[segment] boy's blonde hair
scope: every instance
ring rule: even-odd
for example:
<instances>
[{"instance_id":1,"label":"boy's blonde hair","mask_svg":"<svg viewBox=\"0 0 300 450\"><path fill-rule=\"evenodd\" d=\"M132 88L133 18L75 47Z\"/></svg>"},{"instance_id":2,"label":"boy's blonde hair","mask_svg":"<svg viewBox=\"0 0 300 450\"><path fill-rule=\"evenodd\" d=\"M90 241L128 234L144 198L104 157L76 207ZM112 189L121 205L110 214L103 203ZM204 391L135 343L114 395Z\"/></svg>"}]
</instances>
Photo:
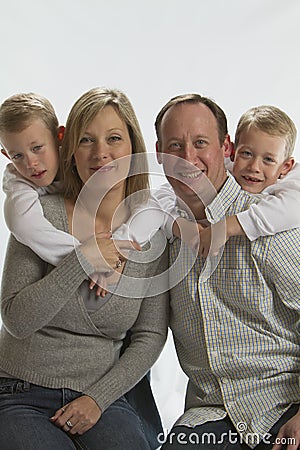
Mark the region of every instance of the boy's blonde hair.
<instances>
[{"instance_id":1,"label":"boy's blonde hair","mask_svg":"<svg viewBox=\"0 0 300 450\"><path fill-rule=\"evenodd\" d=\"M284 138L286 142L285 149L285 160L291 157L293 153L297 136L297 132L295 124L285 112L274 106L270 105L263 105L251 108L242 115L238 123L235 135L235 147L238 147L240 136L243 131L248 131L252 126L272 136L276 136Z\"/></svg>"},{"instance_id":2,"label":"boy's blonde hair","mask_svg":"<svg viewBox=\"0 0 300 450\"><path fill-rule=\"evenodd\" d=\"M132 154L144 154L138 159L133 158L131 165L131 172L138 175L127 176L125 198L136 192L144 190L139 199L146 200L149 186L147 157L145 144L142 135L139 124L132 106L129 100L125 94L117 90L102 88L94 88L85 93L76 101L71 110L68 117L63 141L61 150L60 167L60 171L62 183L62 190L65 197L76 200L83 185L75 167L74 154L78 148L80 142L88 126L98 113L106 106L111 105L120 117L127 125L132 147Z\"/></svg>"},{"instance_id":3,"label":"boy's blonde hair","mask_svg":"<svg viewBox=\"0 0 300 450\"><path fill-rule=\"evenodd\" d=\"M54 109L51 103L44 97L35 93L19 93L21 94L16 94L6 99L0 107L0 133L11 132L20 132L30 125L33 120L38 119L42 120L47 128L49 129L55 139L57 139L58 125L58 120Z\"/></svg>"}]
</instances>

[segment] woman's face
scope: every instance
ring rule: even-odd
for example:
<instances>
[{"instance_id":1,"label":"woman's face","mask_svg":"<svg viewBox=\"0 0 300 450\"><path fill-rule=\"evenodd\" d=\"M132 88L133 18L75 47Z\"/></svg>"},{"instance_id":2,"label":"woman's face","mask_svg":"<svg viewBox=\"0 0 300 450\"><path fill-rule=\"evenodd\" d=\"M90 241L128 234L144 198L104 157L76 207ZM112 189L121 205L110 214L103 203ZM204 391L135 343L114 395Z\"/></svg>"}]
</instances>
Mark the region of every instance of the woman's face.
<instances>
[{"instance_id":1,"label":"woman's face","mask_svg":"<svg viewBox=\"0 0 300 450\"><path fill-rule=\"evenodd\" d=\"M130 165L130 156L132 153L132 146L127 126L112 106L108 105L98 112L94 119L90 123L84 133L84 134L74 155L77 171L84 185L90 177L97 172L97 179L103 186L109 184L108 189L117 183L121 183L125 184Z\"/></svg>"}]
</instances>

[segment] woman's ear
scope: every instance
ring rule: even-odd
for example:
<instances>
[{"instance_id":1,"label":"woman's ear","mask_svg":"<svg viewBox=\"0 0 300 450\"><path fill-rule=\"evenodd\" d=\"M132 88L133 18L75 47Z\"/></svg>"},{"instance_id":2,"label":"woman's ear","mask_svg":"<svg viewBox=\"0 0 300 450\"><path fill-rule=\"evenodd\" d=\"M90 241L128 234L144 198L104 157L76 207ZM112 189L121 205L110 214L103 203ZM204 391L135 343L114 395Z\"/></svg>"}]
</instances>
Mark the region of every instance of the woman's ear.
<instances>
[{"instance_id":1,"label":"woman's ear","mask_svg":"<svg viewBox=\"0 0 300 450\"><path fill-rule=\"evenodd\" d=\"M1 153L5 156L10 160L11 160L11 159L5 150L6 149L1 148Z\"/></svg>"},{"instance_id":2,"label":"woman's ear","mask_svg":"<svg viewBox=\"0 0 300 450\"><path fill-rule=\"evenodd\" d=\"M293 167L295 163L295 161L293 157L292 157L283 163L279 178L283 178Z\"/></svg>"}]
</instances>

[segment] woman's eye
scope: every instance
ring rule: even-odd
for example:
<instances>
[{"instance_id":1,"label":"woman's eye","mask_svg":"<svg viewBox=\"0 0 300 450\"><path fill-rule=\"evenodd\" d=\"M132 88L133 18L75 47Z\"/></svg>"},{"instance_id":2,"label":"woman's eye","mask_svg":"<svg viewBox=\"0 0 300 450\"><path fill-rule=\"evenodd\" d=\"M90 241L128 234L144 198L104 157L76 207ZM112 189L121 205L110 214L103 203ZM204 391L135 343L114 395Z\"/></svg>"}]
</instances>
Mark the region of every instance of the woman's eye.
<instances>
[{"instance_id":1,"label":"woman's eye","mask_svg":"<svg viewBox=\"0 0 300 450\"><path fill-rule=\"evenodd\" d=\"M121 140L121 137L118 135L114 135L109 137L109 141L113 142L117 142Z\"/></svg>"},{"instance_id":2,"label":"woman's eye","mask_svg":"<svg viewBox=\"0 0 300 450\"><path fill-rule=\"evenodd\" d=\"M91 138L87 137L82 137L79 142L81 144L85 144L93 142L93 140Z\"/></svg>"}]
</instances>

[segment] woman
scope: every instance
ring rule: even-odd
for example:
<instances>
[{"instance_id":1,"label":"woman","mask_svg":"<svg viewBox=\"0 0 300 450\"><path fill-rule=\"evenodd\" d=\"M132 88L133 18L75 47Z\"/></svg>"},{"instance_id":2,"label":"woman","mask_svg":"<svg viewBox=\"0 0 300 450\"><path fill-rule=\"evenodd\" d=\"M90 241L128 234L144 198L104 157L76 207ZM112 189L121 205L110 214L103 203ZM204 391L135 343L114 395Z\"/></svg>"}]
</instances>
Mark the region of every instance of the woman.
<instances>
[{"instance_id":1,"label":"woman","mask_svg":"<svg viewBox=\"0 0 300 450\"><path fill-rule=\"evenodd\" d=\"M116 249L116 256L110 257L110 265L116 267L109 281L109 292L102 300L90 294L88 277L104 266L98 251L105 244L112 245L112 240L100 239L109 231L115 232L128 222L138 196L143 197L148 185L145 149L138 123L131 105L123 93L96 88L82 95L72 108L66 126L66 132L61 154L61 178L63 182L63 196L49 195L42 199L44 214L56 227L74 234L81 242L88 241L72 252L55 268L47 264L30 250L11 237L8 246L2 284L1 306L3 325L0 338L0 448L6 450L26 448L27 450L110 449L151 449L138 414L124 396L147 372L157 358L165 342L167 327L167 294L158 292L152 296L151 278L166 269L166 255L161 253L160 231L156 233L148 244L128 262ZM96 178L99 187L105 188L97 197L90 187ZM125 335L130 330L130 341L126 349L121 349ZM97 238L91 237L91 229Z\"/></svg>"}]
</instances>

